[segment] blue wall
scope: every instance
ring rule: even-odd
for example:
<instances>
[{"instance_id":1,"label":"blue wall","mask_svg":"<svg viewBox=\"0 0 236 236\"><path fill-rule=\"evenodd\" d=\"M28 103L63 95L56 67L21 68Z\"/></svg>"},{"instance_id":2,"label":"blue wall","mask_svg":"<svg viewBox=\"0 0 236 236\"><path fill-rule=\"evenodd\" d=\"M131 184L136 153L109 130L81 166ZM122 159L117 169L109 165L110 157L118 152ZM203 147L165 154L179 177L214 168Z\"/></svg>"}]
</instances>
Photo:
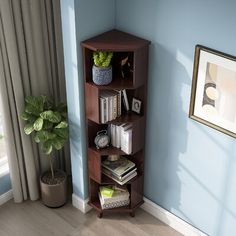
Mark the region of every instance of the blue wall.
<instances>
[{"instance_id":1,"label":"blue wall","mask_svg":"<svg viewBox=\"0 0 236 236\"><path fill-rule=\"evenodd\" d=\"M10 176L11 175L7 174L0 177L0 195L1 195L7 192L11 189L11 183Z\"/></svg>"},{"instance_id":2,"label":"blue wall","mask_svg":"<svg viewBox=\"0 0 236 236\"><path fill-rule=\"evenodd\" d=\"M116 22L117 28L143 37L153 41L150 50L149 91L148 96L148 118L146 140L146 155L145 196L168 210L209 234L217 236L231 236L236 235L236 150L235 139L221 133L196 122L188 118L188 114L190 98L194 50L195 44L201 44L236 56L236 30L235 26L236 18L236 0L213 0L203 1L183 0L179 1L165 0L117 0L116 5Z\"/></svg>"},{"instance_id":3,"label":"blue wall","mask_svg":"<svg viewBox=\"0 0 236 236\"><path fill-rule=\"evenodd\" d=\"M63 40L65 60L66 85L67 89L68 112L70 127L70 139L71 161L72 171L73 193L83 199L88 197L87 166L85 129L84 112L84 103L83 76L82 57L80 47L80 42L97 34L111 29L115 27L115 0L61 0L62 27L63 29Z\"/></svg>"}]
</instances>

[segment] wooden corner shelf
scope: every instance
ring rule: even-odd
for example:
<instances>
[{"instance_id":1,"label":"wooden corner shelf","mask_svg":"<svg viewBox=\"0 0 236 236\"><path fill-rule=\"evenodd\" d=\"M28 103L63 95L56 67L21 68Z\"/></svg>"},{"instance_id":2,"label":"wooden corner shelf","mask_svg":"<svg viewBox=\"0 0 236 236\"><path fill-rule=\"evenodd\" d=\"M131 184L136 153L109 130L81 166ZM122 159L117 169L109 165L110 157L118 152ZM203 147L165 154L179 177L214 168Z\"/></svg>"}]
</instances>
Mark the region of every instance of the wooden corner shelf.
<instances>
[{"instance_id":1,"label":"wooden corner shelf","mask_svg":"<svg viewBox=\"0 0 236 236\"><path fill-rule=\"evenodd\" d=\"M88 150L89 184L89 203L97 212L99 218L105 212L126 212L133 216L135 211L143 202L143 193L145 148L146 109L148 70L148 52L150 41L137 37L127 33L116 30L112 30L84 41L81 45L83 53L84 73L85 101ZM118 183L102 173L102 160L112 154L125 156L129 159L134 162L137 168L138 175L124 184L127 187L130 194L130 202L129 206L110 209L102 209L98 195L100 185L119 185ZM100 96L103 90L122 90L126 90L128 102L131 110L132 102L132 98L136 98L142 102L140 115L131 111L126 113L123 109L121 116L104 124L100 122ZM96 148L94 142L97 132L108 128L108 124L122 124L125 123L132 123L132 153L128 155L120 149L111 146L101 149ZM93 83L92 72L93 62L92 57L94 51L101 51L113 51L112 65L113 71L113 79L111 83L105 86L99 86ZM128 55L132 70L123 78L120 70L120 58Z\"/></svg>"}]
</instances>

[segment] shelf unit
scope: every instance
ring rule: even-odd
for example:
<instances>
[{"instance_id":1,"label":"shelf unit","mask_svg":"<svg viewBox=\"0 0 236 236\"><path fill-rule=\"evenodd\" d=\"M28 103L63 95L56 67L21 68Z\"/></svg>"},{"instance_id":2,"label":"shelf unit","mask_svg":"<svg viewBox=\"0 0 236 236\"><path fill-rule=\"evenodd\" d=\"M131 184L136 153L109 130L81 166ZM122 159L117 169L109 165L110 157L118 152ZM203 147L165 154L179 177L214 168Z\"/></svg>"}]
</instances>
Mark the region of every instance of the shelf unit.
<instances>
[{"instance_id":1,"label":"shelf unit","mask_svg":"<svg viewBox=\"0 0 236 236\"><path fill-rule=\"evenodd\" d=\"M135 216L135 211L143 202L144 158L145 138L146 112L147 82L148 66L148 49L150 42L144 39L116 30L112 30L87 40L81 43L83 53L84 73L85 99L87 135L89 179L89 203L97 212L98 217L102 217L103 212L128 212L131 216ZM101 207L98 196L99 186L109 184L120 185L108 177L102 174L101 162L103 158L112 154L124 155L136 164L138 175L125 184L130 193L130 202L129 206L104 210ZM137 114L131 111L127 112L122 111L122 115L116 119L105 124L101 124L100 119L100 107L99 98L102 90L115 90L121 90L126 89L129 103L131 108L132 97L136 98L142 101L141 112ZM132 139L132 154L128 155L119 149L111 146L103 149L95 149L94 139L98 131L106 129L110 123L116 124L125 123L132 123L133 130ZM93 62L92 57L93 51L113 51L112 65L113 69L113 80L109 85L103 86L99 86L93 83L92 78L92 70ZM128 74L125 78L122 78L118 66L120 58L125 55L129 55L133 68L132 73Z\"/></svg>"}]
</instances>

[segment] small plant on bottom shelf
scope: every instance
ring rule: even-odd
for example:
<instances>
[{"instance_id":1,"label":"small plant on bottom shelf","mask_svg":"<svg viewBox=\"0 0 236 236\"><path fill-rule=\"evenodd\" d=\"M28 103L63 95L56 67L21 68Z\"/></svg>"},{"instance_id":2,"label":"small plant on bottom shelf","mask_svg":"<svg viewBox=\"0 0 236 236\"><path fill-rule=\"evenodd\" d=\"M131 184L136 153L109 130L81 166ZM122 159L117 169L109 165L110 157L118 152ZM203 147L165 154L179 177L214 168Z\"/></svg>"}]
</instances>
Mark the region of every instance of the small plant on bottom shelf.
<instances>
[{"instance_id":1,"label":"small plant on bottom shelf","mask_svg":"<svg viewBox=\"0 0 236 236\"><path fill-rule=\"evenodd\" d=\"M44 154L48 156L50 163L50 171L43 174L41 178L41 183L49 185L58 185L65 182L66 178L66 174L64 172L57 170L55 173L53 166L52 157L53 159L52 153L57 150L61 150L64 146L68 138L67 108L67 106L62 103L57 106L52 103L46 96L28 96L25 100L25 110L21 117L21 118L27 122L24 128L25 135L33 135L34 141L41 144L41 148ZM45 203L45 205L56 207L55 205ZM42 189L42 196L44 191Z\"/></svg>"}]
</instances>

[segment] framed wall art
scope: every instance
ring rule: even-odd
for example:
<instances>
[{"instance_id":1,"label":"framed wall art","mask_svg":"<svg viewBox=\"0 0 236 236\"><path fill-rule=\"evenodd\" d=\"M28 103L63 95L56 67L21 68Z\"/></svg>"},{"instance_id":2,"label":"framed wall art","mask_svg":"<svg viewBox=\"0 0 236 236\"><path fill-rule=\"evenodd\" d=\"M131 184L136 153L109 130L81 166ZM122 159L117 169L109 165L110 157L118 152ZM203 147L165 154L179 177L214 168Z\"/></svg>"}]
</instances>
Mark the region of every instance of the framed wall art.
<instances>
[{"instance_id":1,"label":"framed wall art","mask_svg":"<svg viewBox=\"0 0 236 236\"><path fill-rule=\"evenodd\" d=\"M189 117L211 127L236 138L236 57L224 53L199 45L197 45L195 49L195 54L193 74L190 108Z\"/></svg>"}]
</instances>

